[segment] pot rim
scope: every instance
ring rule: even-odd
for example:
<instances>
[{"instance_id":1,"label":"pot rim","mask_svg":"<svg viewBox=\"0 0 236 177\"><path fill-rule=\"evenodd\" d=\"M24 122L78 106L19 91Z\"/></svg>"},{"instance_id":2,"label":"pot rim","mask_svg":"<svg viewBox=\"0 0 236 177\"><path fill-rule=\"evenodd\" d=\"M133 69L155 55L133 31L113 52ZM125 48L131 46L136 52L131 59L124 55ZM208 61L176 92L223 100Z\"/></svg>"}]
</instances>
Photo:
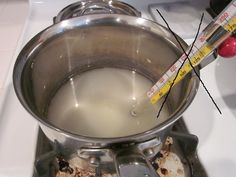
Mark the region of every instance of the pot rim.
<instances>
[{"instance_id":1,"label":"pot rim","mask_svg":"<svg viewBox=\"0 0 236 177\"><path fill-rule=\"evenodd\" d=\"M93 22L99 23L112 22L116 22L117 24L121 24L125 21L127 25L138 27L151 32L165 35L167 38L173 37L167 28L157 23L150 20L139 17L130 16L118 14L98 14L94 15L88 15L77 17L70 19L59 22L61 23L54 24L48 27L36 35L27 43L18 56L14 66L13 75L13 83L15 92L19 100L25 109L41 124L56 131L57 132L67 137L80 141L90 142L97 143L115 143L135 141L139 141L145 139L149 139L155 137L157 133L158 133L170 126L181 117L182 114L192 102L197 92L199 85L199 80L193 75L195 75L192 71L193 85L190 89L189 93L182 103L178 108L167 120L148 130L144 132L122 137L105 138L93 137L85 136L76 134L60 128L54 125L48 121L44 117L40 117L35 114L30 108L27 103L22 93L21 82L22 72L27 61L34 52L36 50L47 40L54 36L81 26L89 26L93 24ZM184 47L187 47L187 44L179 37L180 40ZM199 75L199 70L197 67L197 71Z\"/></svg>"}]
</instances>

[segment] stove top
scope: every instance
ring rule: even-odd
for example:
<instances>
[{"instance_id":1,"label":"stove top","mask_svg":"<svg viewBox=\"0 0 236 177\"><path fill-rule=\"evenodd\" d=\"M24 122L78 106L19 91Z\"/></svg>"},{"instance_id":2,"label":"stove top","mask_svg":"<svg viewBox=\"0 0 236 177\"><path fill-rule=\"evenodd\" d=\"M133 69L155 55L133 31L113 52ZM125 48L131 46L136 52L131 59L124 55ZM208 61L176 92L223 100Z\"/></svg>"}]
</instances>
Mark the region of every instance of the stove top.
<instances>
[{"instance_id":1,"label":"stove top","mask_svg":"<svg viewBox=\"0 0 236 177\"><path fill-rule=\"evenodd\" d=\"M196 151L198 143L198 137L189 133L185 124L182 118L177 121L168 136L163 146L162 150L155 155L150 161L153 167L158 174L162 177L208 177L204 168L200 162ZM107 177L117 177L115 170L114 164L108 164L105 169L98 169L76 155L71 158L67 159L63 158L63 152L60 151L56 143L52 144L46 137L41 130L39 130L35 160L35 165L33 177L101 177L99 176ZM112 166L108 168L109 165Z\"/></svg>"},{"instance_id":2,"label":"stove top","mask_svg":"<svg viewBox=\"0 0 236 177\"><path fill-rule=\"evenodd\" d=\"M236 138L232 137L236 132L236 83L231 81L232 76L236 75L236 58L227 60L222 58L219 58L201 71L201 77L220 108L223 114L219 116L218 112L212 104L204 90L200 87L196 96L193 102L183 115L183 118L190 133L197 135L199 142L197 149L197 154L205 169L209 177L220 177L224 176L231 177L235 177L236 155L233 151L236 147ZM7 76L5 84L2 88L0 100L0 177L31 177L33 172L38 135L38 124L24 109L20 104L14 92L12 81L12 71L15 60L20 51L29 40L40 31L53 24L53 17L62 9L76 0L30 0L30 9L24 29L18 43L14 58ZM129 3L136 8L142 13L142 17L153 20L149 6L154 7L164 3L177 3L180 1L174 0L154 0L142 1L126 0L125 2ZM183 39L189 44L193 39L190 38ZM205 4L206 0L195 0L201 3Z\"/></svg>"}]
</instances>

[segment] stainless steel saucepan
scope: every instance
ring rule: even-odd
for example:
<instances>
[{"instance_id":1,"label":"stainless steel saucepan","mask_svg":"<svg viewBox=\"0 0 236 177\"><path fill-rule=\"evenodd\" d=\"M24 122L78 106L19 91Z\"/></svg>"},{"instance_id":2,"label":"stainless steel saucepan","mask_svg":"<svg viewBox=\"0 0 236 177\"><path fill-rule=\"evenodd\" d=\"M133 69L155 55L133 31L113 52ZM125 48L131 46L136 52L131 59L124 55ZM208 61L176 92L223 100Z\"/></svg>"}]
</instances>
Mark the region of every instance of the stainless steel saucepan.
<instances>
[{"instance_id":1,"label":"stainless steel saucepan","mask_svg":"<svg viewBox=\"0 0 236 177\"><path fill-rule=\"evenodd\" d=\"M53 122L49 122L47 116L47 110L55 90L73 76L79 73L98 68L111 67L134 70L154 82L178 59L182 52L177 42L168 29L154 22L138 17L119 14L93 14L89 13L86 15L61 21L49 27L38 34L30 40L20 53L14 67L13 79L15 91L21 103L30 114L39 121L39 124L45 134L52 142L56 141L65 152L76 153L80 156L100 159L101 163L106 159L112 159L120 176L124 177L157 176L150 164L148 159L154 156L160 149L161 145L172 125L182 114L190 104L194 98L198 88L199 82L194 73L190 73L184 80L174 87L167 101L169 115L158 125L145 131L127 136L110 138L90 137L74 133L56 126ZM180 39L185 47L188 46Z\"/></svg>"}]
</instances>

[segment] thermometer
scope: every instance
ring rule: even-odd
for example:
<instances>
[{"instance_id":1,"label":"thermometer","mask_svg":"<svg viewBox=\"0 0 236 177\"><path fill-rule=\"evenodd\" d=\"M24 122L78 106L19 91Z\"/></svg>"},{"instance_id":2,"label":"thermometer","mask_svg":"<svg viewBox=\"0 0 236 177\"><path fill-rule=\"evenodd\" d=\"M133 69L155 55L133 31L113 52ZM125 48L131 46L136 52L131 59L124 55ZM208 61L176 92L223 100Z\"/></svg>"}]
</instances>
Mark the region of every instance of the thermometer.
<instances>
[{"instance_id":1,"label":"thermometer","mask_svg":"<svg viewBox=\"0 0 236 177\"><path fill-rule=\"evenodd\" d=\"M233 33L236 28L236 0L232 1L224 11L201 32L196 41L193 45L192 49L188 56L189 60L186 60L187 55L182 54L180 58L175 62L155 84L147 93L148 98L149 98L151 103L154 104L167 93L168 93L169 89L180 81L193 69L192 66L194 67L198 65L222 43L226 39ZM191 47L185 52L188 53ZM189 61L192 63L190 65Z\"/></svg>"}]
</instances>

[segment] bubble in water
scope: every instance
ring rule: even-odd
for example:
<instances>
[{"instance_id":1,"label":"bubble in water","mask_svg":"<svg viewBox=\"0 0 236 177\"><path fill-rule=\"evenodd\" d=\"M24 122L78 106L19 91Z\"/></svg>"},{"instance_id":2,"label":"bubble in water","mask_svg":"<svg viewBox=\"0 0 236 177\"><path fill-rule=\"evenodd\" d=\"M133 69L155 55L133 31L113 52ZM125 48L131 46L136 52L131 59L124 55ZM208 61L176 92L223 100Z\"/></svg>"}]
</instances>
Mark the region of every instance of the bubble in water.
<instances>
[{"instance_id":1,"label":"bubble in water","mask_svg":"<svg viewBox=\"0 0 236 177\"><path fill-rule=\"evenodd\" d=\"M137 117L137 114L135 110L131 110L130 112L131 116L136 117Z\"/></svg>"}]
</instances>

